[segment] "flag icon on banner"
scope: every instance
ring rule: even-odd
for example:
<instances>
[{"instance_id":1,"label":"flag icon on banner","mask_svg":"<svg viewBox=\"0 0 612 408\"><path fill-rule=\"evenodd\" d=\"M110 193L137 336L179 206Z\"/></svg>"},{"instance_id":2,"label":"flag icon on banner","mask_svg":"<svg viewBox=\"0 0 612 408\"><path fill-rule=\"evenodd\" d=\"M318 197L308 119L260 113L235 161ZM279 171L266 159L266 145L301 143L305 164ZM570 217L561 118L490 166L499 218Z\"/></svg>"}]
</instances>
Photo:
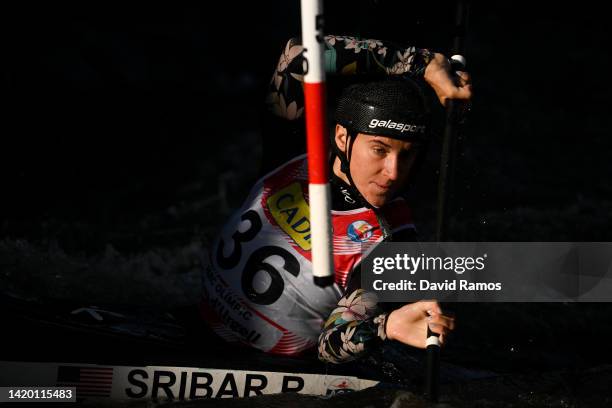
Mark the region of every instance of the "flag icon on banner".
<instances>
[{"instance_id":1,"label":"flag icon on banner","mask_svg":"<svg viewBox=\"0 0 612 408\"><path fill-rule=\"evenodd\" d=\"M113 368L99 367L59 366L57 374L57 386L70 387L76 387L76 395L78 398L87 397L109 397L111 393L113 374Z\"/></svg>"}]
</instances>

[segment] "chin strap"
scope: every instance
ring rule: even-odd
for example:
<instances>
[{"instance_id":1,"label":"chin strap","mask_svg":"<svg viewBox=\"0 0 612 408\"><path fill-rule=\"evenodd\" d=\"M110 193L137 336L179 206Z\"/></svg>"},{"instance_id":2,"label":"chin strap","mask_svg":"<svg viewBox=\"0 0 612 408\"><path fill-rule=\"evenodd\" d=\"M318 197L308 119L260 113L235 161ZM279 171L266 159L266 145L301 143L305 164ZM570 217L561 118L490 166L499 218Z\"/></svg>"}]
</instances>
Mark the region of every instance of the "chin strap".
<instances>
[{"instance_id":1,"label":"chin strap","mask_svg":"<svg viewBox=\"0 0 612 408\"><path fill-rule=\"evenodd\" d=\"M350 161L352 154L352 150L358 133L347 130L347 147L346 152L342 152L338 147L335 142L332 143L335 156L338 157L341 163L341 172L345 174L348 180L348 187L349 191L361 205L370 209L377 210L369 203L368 203L358 190L352 178L350 170Z\"/></svg>"}]
</instances>

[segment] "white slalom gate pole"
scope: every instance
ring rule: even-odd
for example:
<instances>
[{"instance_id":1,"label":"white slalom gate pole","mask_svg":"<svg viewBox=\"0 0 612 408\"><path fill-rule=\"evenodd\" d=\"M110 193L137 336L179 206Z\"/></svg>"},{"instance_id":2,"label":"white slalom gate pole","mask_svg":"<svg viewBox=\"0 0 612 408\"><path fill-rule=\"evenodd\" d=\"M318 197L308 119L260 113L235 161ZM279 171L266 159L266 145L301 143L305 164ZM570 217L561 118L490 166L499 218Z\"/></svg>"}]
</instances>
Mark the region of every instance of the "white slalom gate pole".
<instances>
[{"instance_id":1,"label":"white slalom gate pole","mask_svg":"<svg viewBox=\"0 0 612 408\"><path fill-rule=\"evenodd\" d=\"M328 176L329 172L328 155L329 150L327 133L325 91L325 76L323 55L324 51L323 24L323 11L322 0L301 0L301 18L305 65L304 88L309 184L310 223L311 227L311 249L314 279L315 283L319 286L327 286L332 284L334 280L334 269L331 234L331 197Z\"/></svg>"}]
</instances>

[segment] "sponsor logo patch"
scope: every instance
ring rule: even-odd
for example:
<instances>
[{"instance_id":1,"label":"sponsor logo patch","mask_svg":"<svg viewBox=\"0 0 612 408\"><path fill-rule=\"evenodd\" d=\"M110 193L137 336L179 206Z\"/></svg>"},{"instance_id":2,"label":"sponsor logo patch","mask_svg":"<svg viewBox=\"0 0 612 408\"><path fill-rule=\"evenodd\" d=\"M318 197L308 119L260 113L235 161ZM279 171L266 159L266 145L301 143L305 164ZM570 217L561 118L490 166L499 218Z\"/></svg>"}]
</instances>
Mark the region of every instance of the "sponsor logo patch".
<instances>
[{"instance_id":1,"label":"sponsor logo patch","mask_svg":"<svg viewBox=\"0 0 612 408\"><path fill-rule=\"evenodd\" d=\"M381 127L391 129L396 129L402 133L406 132L413 133L425 133L425 126L423 125L407 124L395 122L389 119L389 120L372 119L367 127L372 128Z\"/></svg>"},{"instance_id":2,"label":"sponsor logo patch","mask_svg":"<svg viewBox=\"0 0 612 408\"><path fill-rule=\"evenodd\" d=\"M327 385L326 394L328 396L339 394L342 394L354 391L358 388L354 385L349 378L344 378L340 377L334 379Z\"/></svg>"},{"instance_id":3,"label":"sponsor logo patch","mask_svg":"<svg viewBox=\"0 0 612 408\"><path fill-rule=\"evenodd\" d=\"M347 235L352 241L357 242L363 242L369 239L373 234L373 228L370 224L363 220L359 220L350 224L347 230Z\"/></svg>"},{"instance_id":4,"label":"sponsor logo patch","mask_svg":"<svg viewBox=\"0 0 612 408\"><path fill-rule=\"evenodd\" d=\"M309 207L304 197L301 186L299 182L295 182L277 192L268 198L266 203L271 214L281 229L291 237L299 247L306 251L311 250L311 234L309 216L310 214Z\"/></svg>"}]
</instances>

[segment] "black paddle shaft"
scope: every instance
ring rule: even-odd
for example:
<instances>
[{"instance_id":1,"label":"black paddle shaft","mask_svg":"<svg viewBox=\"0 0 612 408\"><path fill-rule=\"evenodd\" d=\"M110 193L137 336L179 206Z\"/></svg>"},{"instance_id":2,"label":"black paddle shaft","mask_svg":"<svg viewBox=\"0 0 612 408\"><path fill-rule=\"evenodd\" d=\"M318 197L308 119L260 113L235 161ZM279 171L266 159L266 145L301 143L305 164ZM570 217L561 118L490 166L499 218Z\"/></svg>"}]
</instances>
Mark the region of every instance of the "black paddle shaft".
<instances>
[{"instance_id":1,"label":"black paddle shaft","mask_svg":"<svg viewBox=\"0 0 612 408\"><path fill-rule=\"evenodd\" d=\"M457 102L450 99L446 103L446 124L443 137L438 189L438 199L436 241L440 242L448 240L448 226L450 211L450 199L452 194L452 190L457 134L457 130L459 126L458 121ZM463 55L465 51L464 39L467 27L467 23L469 11L469 0L457 0L455 36L452 50L453 54ZM462 63L456 60L451 60L451 66L454 71L462 70L466 68Z\"/></svg>"},{"instance_id":2,"label":"black paddle shaft","mask_svg":"<svg viewBox=\"0 0 612 408\"><path fill-rule=\"evenodd\" d=\"M436 236L436 241L440 242L448 240L448 225L454 160L454 156L457 132L459 126L457 102L449 98L446 104L446 125L443 137L441 160L438 189L438 214ZM440 346L437 334L432 332L428 326L427 333L425 395L430 402L437 402L439 397L440 353ZM457 0L455 36L453 47L453 54L464 55L464 40L467 28L467 22L469 11L469 0ZM456 60L450 60L453 71L465 70L464 64Z\"/></svg>"}]
</instances>

